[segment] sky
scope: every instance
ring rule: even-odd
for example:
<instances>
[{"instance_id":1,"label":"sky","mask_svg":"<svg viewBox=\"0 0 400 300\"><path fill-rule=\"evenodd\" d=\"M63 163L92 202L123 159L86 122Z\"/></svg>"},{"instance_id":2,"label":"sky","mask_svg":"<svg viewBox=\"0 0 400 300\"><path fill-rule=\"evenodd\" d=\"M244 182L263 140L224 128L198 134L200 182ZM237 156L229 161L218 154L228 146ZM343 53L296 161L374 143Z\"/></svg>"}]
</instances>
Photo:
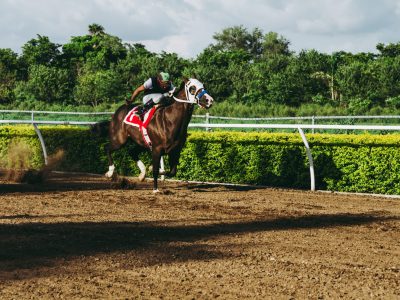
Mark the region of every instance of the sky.
<instances>
[{"instance_id":1,"label":"sky","mask_svg":"<svg viewBox=\"0 0 400 300\"><path fill-rule=\"evenodd\" d=\"M40 35L49 37L51 42L61 44L69 42L71 37L88 34L88 25L94 23L102 25L107 33L117 36L125 42L144 44L148 50L155 52L174 52L185 58L194 58L213 42L213 35L228 27L241 25L251 31L256 27L266 34L272 30L290 41L290 50L297 52L306 49L315 49L321 52L330 53L334 51L365 52L376 52L377 43L396 43L400 41L400 0L233 0L51 0L0 0L0 48L9 48L18 53L26 42Z\"/></svg>"}]
</instances>

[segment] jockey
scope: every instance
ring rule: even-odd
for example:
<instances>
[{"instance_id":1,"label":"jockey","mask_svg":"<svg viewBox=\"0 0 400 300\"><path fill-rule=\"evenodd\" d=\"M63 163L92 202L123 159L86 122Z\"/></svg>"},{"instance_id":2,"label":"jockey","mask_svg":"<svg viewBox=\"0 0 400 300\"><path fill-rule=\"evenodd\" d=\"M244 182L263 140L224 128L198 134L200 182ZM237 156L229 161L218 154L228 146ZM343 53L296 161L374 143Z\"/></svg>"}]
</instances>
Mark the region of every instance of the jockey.
<instances>
[{"instance_id":1,"label":"jockey","mask_svg":"<svg viewBox=\"0 0 400 300\"><path fill-rule=\"evenodd\" d=\"M136 115L144 115L152 106L158 107L162 99L172 94L174 90L174 86L170 80L170 75L165 72L160 72L156 77L152 77L145 81L143 85L139 86L132 94L131 98L126 101L128 105L133 102L140 92L144 91L143 106L139 106Z\"/></svg>"}]
</instances>

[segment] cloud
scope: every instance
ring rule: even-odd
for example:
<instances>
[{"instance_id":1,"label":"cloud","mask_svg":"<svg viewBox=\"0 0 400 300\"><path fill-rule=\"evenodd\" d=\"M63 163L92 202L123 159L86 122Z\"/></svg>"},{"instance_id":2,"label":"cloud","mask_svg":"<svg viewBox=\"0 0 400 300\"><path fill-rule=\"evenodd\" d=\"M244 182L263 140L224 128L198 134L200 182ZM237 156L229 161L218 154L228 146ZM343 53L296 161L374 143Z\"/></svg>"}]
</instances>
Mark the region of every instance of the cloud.
<instances>
[{"instance_id":1,"label":"cloud","mask_svg":"<svg viewBox=\"0 0 400 300\"><path fill-rule=\"evenodd\" d=\"M97 23L103 26L108 33L115 35L128 42L141 42L153 52L175 52L186 57L194 57L213 41L212 36L228 27L242 25L250 30L258 27L265 33L272 31L278 32L290 41L292 49L296 51L311 48L326 52L341 50L356 52L373 50L378 42L397 42L397 30L400 24L400 4L398 0L387 0L368 2L361 0L254 0L146 0L34 0L1 0L0 5L0 48L11 48L15 51L20 51L21 46L38 34L47 36L55 43L67 43L72 36L87 34L88 24Z\"/></svg>"},{"instance_id":2,"label":"cloud","mask_svg":"<svg viewBox=\"0 0 400 300\"><path fill-rule=\"evenodd\" d=\"M395 7L394 2L390 1L375 2L366 4L361 1L341 1L325 0L322 7L316 5L306 7L307 11L301 11L300 7L293 8L297 11L297 27L298 31L305 33L332 34L353 34L366 33L380 30L388 26L395 21L394 16L391 12Z\"/></svg>"}]
</instances>

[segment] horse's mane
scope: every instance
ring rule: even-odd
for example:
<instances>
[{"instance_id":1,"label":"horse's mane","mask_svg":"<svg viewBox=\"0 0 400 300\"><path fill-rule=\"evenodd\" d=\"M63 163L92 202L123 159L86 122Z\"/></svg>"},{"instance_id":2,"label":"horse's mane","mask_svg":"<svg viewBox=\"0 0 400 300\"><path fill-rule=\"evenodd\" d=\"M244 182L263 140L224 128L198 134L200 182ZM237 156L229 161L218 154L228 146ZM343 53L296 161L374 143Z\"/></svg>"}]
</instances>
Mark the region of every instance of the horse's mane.
<instances>
[{"instance_id":1,"label":"horse's mane","mask_svg":"<svg viewBox=\"0 0 400 300\"><path fill-rule=\"evenodd\" d=\"M186 83L188 79L187 78L183 78L183 79L180 84L179 88L175 90L174 95L175 96L176 96L184 89L185 83Z\"/></svg>"},{"instance_id":2,"label":"horse's mane","mask_svg":"<svg viewBox=\"0 0 400 300\"><path fill-rule=\"evenodd\" d=\"M185 79L184 77L179 86L180 87L174 90L173 96L177 97L182 90L184 90L185 84L187 80L186 77ZM163 100L163 106L169 106L175 102L173 98L174 97L169 97Z\"/></svg>"}]
</instances>

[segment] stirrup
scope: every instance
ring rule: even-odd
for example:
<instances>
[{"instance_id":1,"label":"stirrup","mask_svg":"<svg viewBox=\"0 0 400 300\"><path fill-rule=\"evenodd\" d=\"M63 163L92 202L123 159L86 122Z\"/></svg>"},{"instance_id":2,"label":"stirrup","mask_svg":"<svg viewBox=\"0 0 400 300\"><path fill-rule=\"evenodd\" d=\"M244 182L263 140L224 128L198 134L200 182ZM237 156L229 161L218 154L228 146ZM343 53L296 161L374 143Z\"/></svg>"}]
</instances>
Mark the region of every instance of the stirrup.
<instances>
[{"instance_id":1,"label":"stirrup","mask_svg":"<svg viewBox=\"0 0 400 300\"><path fill-rule=\"evenodd\" d=\"M151 110L154 106L155 105L152 105L148 106L144 106L141 111L141 116L143 116Z\"/></svg>"},{"instance_id":2,"label":"stirrup","mask_svg":"<svg viewBox=\"0 0 400 300\"><path fill-rule=\"evenodd\" d=\"M135 115L138 116L144 115L143 114L143 108L139 107L137 111L135 111Z\"/></svg>"}]
</instances>

